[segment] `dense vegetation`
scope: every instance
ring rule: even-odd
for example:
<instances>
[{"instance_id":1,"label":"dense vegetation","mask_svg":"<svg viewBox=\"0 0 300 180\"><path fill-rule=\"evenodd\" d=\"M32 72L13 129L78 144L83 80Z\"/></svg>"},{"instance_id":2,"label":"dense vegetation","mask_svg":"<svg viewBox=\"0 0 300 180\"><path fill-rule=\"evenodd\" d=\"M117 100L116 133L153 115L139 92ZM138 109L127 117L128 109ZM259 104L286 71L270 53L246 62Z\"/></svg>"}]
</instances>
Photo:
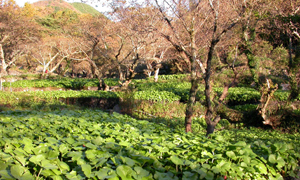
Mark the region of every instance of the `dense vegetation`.
<instances>
[{"instance_id":1,"label":"dense vegetation","mask_svg":"<svg viewBox=\"0 0 300 180\"><path fill-rule=\"evenodd\" d=\"M68 3L62 0L46 0L18 7L13 0L0 0L0 179L197 179L283 179L288 180L300 177L300 136L299 132L300 122L300 55L299 51L300 29L299 1L293 0L226 0L179 1L175 0L123 1L103 2L105 6L111 8L106 17L84 3Z\"/></svg>"},{"instance_id":2,"label":"dense vegetation","mask_svg":"<svg viewBox=\"0 0 300 180\"><path fill-rule=\"evenodd\" d=\"M218 132L209 138L205 137L203 131L196 134L183 133L183 128L169 129L163 124L156 124L142 120L137 120L127 116L116 114L110 115L98 110L59 110L50 112L28 111L6 111L0 113L1 120L0 161L1 166L0 173L3 179L32 179L39 178L44 179L48 178L55 179L95 179L202 179L282 179L282 176L294 176L298 161L300 157L299 150L299 135L284 135L277 131L269 132L256 129L226 130Z\"/></svg>"},{"instance_id":3,"label":"dense vegetation","mask_svg":"<svg viewBox=\"0 0 300 180\"><path fill-rule=\"evenodd\" d=\"M0 173L3 179L39 179L80 179L84 178L93 179L209 179L282 179L289 176L296 177L299 158L300 136L295 130L293 134L284 134L277 130L268 131L255 128L244 128L241 121L238 130L227 120L222 120L217 126L217 132L209 137L205 136L206 123L203 118L194 118L193 123L194 133L184 133L183 119L179 116L172 118L152 117L147 120L138 120L126 115L121 115L116 113L110 114L97 109L88 109L68 105L60 98L85 98L89 97L100 98L132 98L138 100L150 100L153 105L150 112L160 111L155 104L168 103L175 101L184 103L184 97L188 95L189 84L173 76L163 76L160 83L155 83L151 80L135 80L132 92L116 92L81 90L82 91L64 90L59 83L72 83L74 79L58 79L18 81L3 84L7 90L1 92L1 102L3 111L0 113L1 137L0 145L2 149L0 159L1 166ZM250 88L234 88L229 93L228 100L236 103L247 102L247 104L234 106L236 110L243 112L249 110L249 102L256 102L259 92ZM9 87L25 89L24 82L28 88L56 86L63 89L59 91L30 91L10 92ZM93 80L81 79L77 81L86 81L85 86L96 86ZM285 100L287 92L279 92L275 98ZM107 79L107 82L112 84L117 83L115 79ZM214 88L217 95L219 88ZM241 108L248 105L248 109ZM203 95L199 94L200 100Z\"/></svg>"}]
</instances>

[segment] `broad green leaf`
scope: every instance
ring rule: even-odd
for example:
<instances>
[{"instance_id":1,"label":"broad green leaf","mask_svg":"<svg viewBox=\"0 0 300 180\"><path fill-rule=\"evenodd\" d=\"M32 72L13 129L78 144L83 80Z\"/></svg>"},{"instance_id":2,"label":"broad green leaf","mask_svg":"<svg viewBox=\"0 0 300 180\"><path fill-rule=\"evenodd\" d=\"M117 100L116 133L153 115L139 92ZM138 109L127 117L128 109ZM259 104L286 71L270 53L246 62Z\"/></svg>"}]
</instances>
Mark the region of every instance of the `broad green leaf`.
<instances>
[{"instance_id":1,"label":"broad green leaf","mask_svg":"<svg viewBox=\"0 0 300 180\"><path fill-rule=\"evenodd\" d=\"M182 180L197 180L198 178L198 177L197 173L193 173L188 171L184 171L186 172L183 172L183 175Z\"/></svg>"},{"instance_id":2,"label":"broad green leaf","mask_svg":"<svg viewBox=\"0 0 300 180\"><path fill-rule=\"evenodd\" d=\"M5 146L4 152L7 153L12 153L14 149L14 146L11 144L6 143Z\"/></svg>"},{"instance_id":3,"label":"broad green leaf","mask_svg":"<svg viewBox=\"0 0 300 180\"><path fill-rule=\"evenodd\" d=\"M95 174L98 178L99 179L108 179L110 176L107 174L111 171L114 171L112 169L105 167L100 169L98 170L100 171L95 172Z\"/></svg>"},{"instance_id":4,"label":"broad green leaf","mask_svg":"<svg viewBox=\"0 0 300 180\"><path fill-rule=\"evenodd\" d=\"M41 172L42 175L46 177L55 176L56 175L52 170L48 169L43 169Z\"/></svg>"},{"instance_id":5,"label":"broad green leaf","mask_svg":"<svg viewBox=\"0 0 300 180\"><path fill-rule=\"evenodd\" d=\"M119 179L115 171L109 168L105 167L103 169L102 167L99 171L95 172L95 175L99 178L97 179L102 179L115 180L119 180Z\"/></svg>"},{"instance_id":6,"label":"broad green leaf","mask_svg":"<svg viewBox=\"0 0 300 180\"><path fill-rule=\"evenodd\" d=\"M123 146L128 147L132 146L132 144L126 141L123 141L119 142L119 145Z\"/></svg>"},{"instance_id":7,"label":"broad green leaf","mask_svg":"<svg viewBox=\"0 0 300 180\"><path fill-rule=\"evenodd\" d=\"M6 162L7 162L13 159L13 157L9 154L2 152L0 152L1 161L2 160Z\"/></svg>"},{"instance_id":8,"label":"broad green leaf","mask_svg":"<svg viewBox=\"0 0 300 180\"><path fill-rule=\"evenodd\" d=\"M56 175L55 176L51 176L51 179L54 180L62 180L64 179L60 176Z\"/></svg>"},{"instance_id":9,"label":"broad green leaf","mask_svg":"<svg viewBox=\"0 0 300 180\"><path fill-rule=\"evenodd\" d=\"M136 172L133 176L135 179L140 180L152 179L152 175L150 175L150 173L146 170L141 167L135 166L137 167L134 167L135 172Z\"/></svg>"},{"instance_id":10,"label":"broad green leaf","mask_svg":"<svg viewBox=\"0 0 300 180\"><path fill-rule=\"evenodd\" d=\"M20 165L13 165L10 169L11 173L16 179L33 180L34 178L28 170L24 167Z\"/></svg>"},{"instance_id":11,"label":"broad green leaf","mask_svg":"<svg viewBox=\"0 0 300 180\"><path fill-rule=\"evenodd\" d=\"M90 165L88 164L82 164L81 166L82 170L84 173L86 177L90 178L92 173L92 169Z\"/></svg>"},{"instance_id":12,"label":"broad green leaf","mask_svg":"<svg viewBox=\"0 0 300 180\"><path fill-rule=\"evenodd\" d=\"M230 162L226 162L225 160L221 160L217 165L216 167L217 167L222 171L220 172L225 172L229 171L229 170L231 166Z\"/></svg>"},{"instance_id":13,"label":"broad green leaf","mask_svg":"<svg viewBox=\"0 0 300 180\"><path fill-rule=\"evenodd\" d=\"M108 158L102 157L97 159L96 158L97 162L95 166L95 167L99 168L97 167L101 167L107 162Z\"/></svg>"},{"instance_id":14,"label":"broad green leaf","mask_svg":"<svg viewBox=\"0 0 300 180\"><path fill-rule=\"evenodd\" d=\"M77 165L81 165L86 164L86 163L85 159L78 159L77 161Z\"/></svg>"},{"instance_id":15,"label":"broad green leaf","mask_svg":"<svg viewBox=\"0 0 300 180\"><path fill-rule=\"evenodd\" d=\"M46 137L45 139L48 143L52 144L56 144L58 141L58 140L52 137Z\"/></svg>"},{"instance_id":16,"label":"broad green leaf","mask_svg":"<svg viewBox=\"0 0 300 180\"><path fill-rule=\"evenodd\" d=\"M205 179L208 180L214 180L214 173L210 171L209 170L206 174Z\"/></svg>"},{"instance_id":17,"label":"broad green leaf","mask_svg":"<svg viewBox=\"0 0 300 180\"><path fill-rule=\"evenodd\" d=\"M35 155L30 158L29 161L33 162L33 163L37 164L46 158L45 157L43 154L38 154L40 155Z\"/></svg>"},{"instance_id":18,"label":"broad green leaf","mask_svg":"<svg viewBox=\"0 0 300 180\"><path fill-rule=\"evenodd\" d=\"M59 150L62 155L66 154L67 152L68 154L68 150L69 150L67 145L66 144L62 144L59 146Z\"/></svg>"},{"instance_id":19,"label":"broad green leaf","mask_svg":"<svg viewBox=\"0 0 300 180\"><path fill-rule=\"evenodd\" d=\"M211 166L208 164L203 164L202 167L206 169L211 169Z\"/></svg>"},{"instance_id":20,"label":"broad green leaf","mask_svg":"<svg viewBox=\"0 0 300 180\"><path fill-rule=\"evenodd\" d=\"M161 171L165 171L164 165L160 162L158 160L154 160L153 165L155 169Z\"/></svg>"},{"instance_id":21,"label":"broad green leaf","mask_svg":"<svg viewBox=\"0 0 300 180\"><path fill-rule=\"evenodd\" d=\"M223 136L219 135L218 135L214 138L218 141L222 141L221 142L225 140Z\"/></svg>"},{"instance_id":22,"label":"broad green leaf","mask_svg":"<svg viewBox=\"0 0 300 180\"><path fill-rule=\"evenodd\" d=\"M67 179L72 180L80 180L83 178L78 177L76 171L72 171L69 173L64 174L66 175Z\"/></svg>"},{"instance_id":23,"label":"broad green leaf","mask_svg":"<svg viewBox=\"0 0 300 180\"><path fill-rule=\"evenodd\" d=\"M121 158L123 162L124 163L131 167L133 167L136 163L136 161L130 158L121 156Z\"/></svg>"},{"instance_id":24,"label":"broad green leaf","mask_svg":"<svg viewBox=\"0 0 300 180\"><path fill-rule=\"evenodd\" d=\"M177 156L174 155L170 157L170 159L174 164L179 165L184 165L184 163L183 159L182 159Z\"/></svg>"},{"instance_id":25,"label":"broad green leaf","mask_svg":"<svg viewBox=\"0 0 300 180\"><path fill-rule=\"evenodd\" d=\"M274 179L273 177L271 178L269 179L272 180L270 179L276 180L284 180L284 178L280 175L282 174L277 174Z\"/></svg>"},{"instance_id":26,"label":"broad green leaf","mask_svg":"<svg viewBox=\"0 0 300 180\"><path fill-rule=\"evenodd\" d=\"M3 179L8 180L15 180L15 178L11 176L11 173L7 170L0 170L0 174Z\"/></svg>"},{"instance_id":27,"label":"broad green leaf","mask_svg":"<svg viewBox=\"0 0 300 180\"><path fill-rule=\"evenodd\" d=\"M275 168L272 167L268 167L269 172L273 175L275 176L279 173L277 172L276 172Z\"/></svg>"},{"instance_id":28,"label":"broad green leaf","mask_svg":"<svg viewBox=\"0 0 300 180\"><path fill-rule=\"evenodd\" d=\"M177 178L179 177L174 176L174 174L170 172L166 173L163 173L156 171L154 175L155 180L156 179L163 180L172 180L170 179L175 180L179 179Z\"/></svg>"},{"instance_id":29,"label":"broad green leaf","mask_svg":"<svg viewBox=\"0 0 300 180\"><path fill-rule=\"evenodd\" d=\"M74 152L69 152L68 155L68 157L71 157L73 161L77 161L77 160L81 159L82 155L82 152L76 152L72 151Z\"/></svg>"},{"instance_id":30,"label":"broad green leaf","mask_svg":"<svg viewBox=\"0 0 300 180\"><path fill-rule=\"evenodd\" d=\"M223 159L223 154L217 154L213 155L213 158L216 159Z\"/></svg>"},{"instance_id":31,"label":"broad green leaf","mask_svg":"<svg viewBox=\"0 0 300 180\"><path fill-rule=\"evenodd\" d=\"M56 169L51 169L51 171L53 171L55 175L61 175L62 173L60 170Z\"/></svg>"},{"instance_id":32,"label":"broad green leaf","mask_svg":"<svg viewBox=\"0 0 300 180\"><path fill-rule=\"evenodd\" d=\"M229 158L234 159L236 159L236 156L234 152L232 151L227 151L226 154Z\"/></svg>"},{"instance_id":33,"label":"broad green leaf","mask_svg":"<svg viewBox=\"0 0 300 180\"><path fill-rule=\"evenodd\" d=\"M88 148L93 149L97 149L97 146L91 143L87 143L84 145Z\"/></svg>"},{"instance_id":34,"label":"broad green leaf","mask_svg":"<svg viewBox=\"0 0 300 180\"><path fill-rule=\"evenodd\" d=\"M26 156L29 154L27 152L20 148L17 148L13 151L16 156Z\"/></svg>"},{"instance_id":35,"label":"broad green leaf","mask_svg":"<svg viewBox=\"0 0 300 180\"><path fill-rule=\"evenodd\" d=\"M106 141L100 136L96 137L98 138L92 140L92 143L99 146L100 145L104 142Z\"/></svg>"},{"instance_id":36,"label":"broad green leaf","mask_svg":"<svg viewBox=\"0 0 300 180\"><path fill-rule=\"evenodd\" d=\"M246 164L250 164L251 158L248 156L243 155L245 156L242 157L244 161Z\"/></svg>"},{"instance_id":37,"label":"broad green leaf","mask_svg":"<svg viewBox=\"0 0 300 180\"><path fill-rule=\"evenodd\" d=\"M201 153L202 156L212 158L214 157L212 153L205 150L204 149Z\"/></svg>"},{"instance_id":38,"label":"broad green leaf","mask_svg":"<svg viewBox=\"0 0 300 180\"><path fill-rule=\"evenodd\" d=\"M15 156L15 157L19 163L23 166L25 166L27 163L25 157L21 156Z\"/></svg>"},{"instance_id":39,"label":"broad green leaf","mask_svg":"<svg viewBox=\"0 0 300 180\"><path fill-rule=\"evenodd\" d=\"M144 164L148 162L149 163L153 163L154 160L148 157L139 155L131 155L132 159L136 160L137 161L143 166Z\"/></svg>"},{"instance_id":40,"label":"broad green leaf","mask_svg":"<svg viewBox=\"0 0 300 180\"><path fill-rule=\"evenodd\" d=\"M36 147L33 149L32 150L36 156L37 155L38 155L43 153L47 151L48 149L47 145L45 144L40 144L40 145Z\"/></svg>"},{"instance_id":41,"label":"broad green leaf","mask_svg":"<svg viewBox=\"0 0 300 180\"><path fill-rule=\"evenodd\" d=\"M46 155L46 159L51 160L57 159L60 153L59 152L54 150L51 150L47 152Z\"/></svg>"},{"instance_id":42,"label":"broad green leaf","mask_svg":"<svg viewBox=\"0 0 300 180\"><path fill-rule=\"evenodd\" d=\"M24 137L21 142L22 143L25 145L32 145L33 142L32 139L25 137Z\"/></svg>"},{"instance_id":43,"label":"broad green leaf","mask_svg":"<svg viewBox=\"0 0 300 180\"><path fill-rule=\"evenodd\" d=\"M23 149L25 149L23 150L30 154L34 151L32 151L34 148L32 144L26 144Z\"/></svg>"},{"instance_id":44,"label":"broad green leaf","mask_svg":"<svg viewBox=\"0 0 300 180\"><path fill-rule=\"evenodd\" d=\"M65 139L67 142L67 143L72 144L76 142L73 138L69 137Z\"/></svg>"},{"instance_id":45,"label":"broad green leaf","mask_svg":"<svg viewBox=\"0 0 300 180\"><path fill-rule=\"evenodd\" d=\"M8 163L6 163L2 161L0 161L0 170L4 170L9 166Z\"/></svg>"},{"instance_id":46,"label":"broad green leaf","mask_svg":"<svg viewBox=\"0 0 300 180\"><path fill-rule=\"evenodd\" d=\"M241 166L243 167L247 167L248 166L245 162L241 162Z\"/></svg>"},{"instance_id":47,"label":"broad green leaf","mask_svg":"<svg viewBox=\"0 0 300 180\"><path fill-rule=\"evenodd\" d=\"M121 180L128 180L132 179L132 175L134 174L134 171L131 169L132 168L126 165L121 165L117 167L116 171L118 175L123 179Z\"/></svg>"},{"instance_id":48,"label":"broad green leaf","mask_svg":"<svg viewBox=\"0 0 300 180\"><path fill-rule=\"evenodd\" d=\"M217 174L220 173L221 169L215 166L210 169L214 172L213 173Z\"/></svg>"},{"instance_id":49,"label":"broad green leaf","mask_svg":"<svg viewBox=\"0 0 300 180\"><path fill-rule=\"evenodd\" d=\"M97 153L97 151L95 150L88 150L84 152L86 153L85 154L86 156L90 161L95 160Z\"/></svg>"},{"instance_id":50,"label":"broad green leaf","mask_svg":"<svg viewBox=\"0 0 300 180\"><path fill-rule=\"evenodd\" d=\"M270 154L268 159L270 163L275 164L277 162L276 159L276 155L274 154Z\"/></svg>"},{"instance_id":51,"label":"broad green leaf","mask_svg":"<svg viewBox=\"0 0 300 180\"><path fill-rule=\"evenodd\" d=\"M70 168L68 164L62 161L61 160L58 164L60 170L63 171L65 170L68 171L70 170Z\"/></svg>"},{"instance_id":52,"label":"broad green leaf","mask_svg":"<svg viewBox=\"0 0 300 180\"><path fill-rule=\"evenodd\" d=\"M206 175L207 170L203 168L197 168L195 169L192 170L196 172L200 175L200 179L203 179Z\"/></svg>"},{"instance_id":53,"label":"broad green leaf","mask_svg":"<svg viewBox=\"0 0 300 180\"><path fill-rule=\"evenodd\" d=\"M248 144L245 143L247 142L241 141L238 142L233 145L237 146L244 147Z\"/></svg>"},{"instance_id":54,"label":"broad green leaf","mask_svg":"<svg viewBox=\"0 0 300 180\"><path fill-rule=\"evenodd\" d=\"M282 157L280 156L279 155L277 159L277 163L276 167L279 169L281 169L286 163Z\"/></svg>"},{"instance_id":55,"label":"broad green leaf","mask_svg":"<svg viewBox=\"0 0 300 180\"><path fill-rule=\"evenodd\" d=\"M48 160L42 160L41 162L41 166L46 169L56 169L59 167L55 166L57 165L52 162Z\"/></svg>"},{"instance_id":56,"label":"broad green leaf","mask_svg":"<svg viewBox=\"0 0 300 180\"><path fill-rule=\"evenodd\" d=\"M257 168L257 169L259 173L263 174L267 174L267 170L266 166L262 163L260 163L254 166Z\"/></svg>"}]
</instances>

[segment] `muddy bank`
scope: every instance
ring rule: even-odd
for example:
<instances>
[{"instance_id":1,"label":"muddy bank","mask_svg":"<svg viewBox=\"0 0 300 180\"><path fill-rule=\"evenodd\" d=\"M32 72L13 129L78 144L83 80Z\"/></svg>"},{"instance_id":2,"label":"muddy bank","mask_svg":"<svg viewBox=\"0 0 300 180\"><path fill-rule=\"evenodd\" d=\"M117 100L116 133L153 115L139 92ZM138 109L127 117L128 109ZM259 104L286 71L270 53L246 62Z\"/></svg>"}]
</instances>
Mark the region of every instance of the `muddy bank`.
<instances>
[{"instance_id":1,"label":"muddy bank","mask_svg":"<svg viewBox=\"0 0 300 180\"><path fill-rule=\"evenodd\" d=\"M85 98L59 98L60 101L68 105L76 105L84 107L93 108L99 108L105 110L113 109L114 106L118 104L119 104L119 98L100 98L92 97L89 97Z\"/></svg>"},{"instance_id":2,"label":"muddy bank","mask_svg":"<svg viewBox=\"0 0 300 180\"><path fill-rule=\"evenodd\" d=\"M2 87L1 91L9 92L13 92L28 91L55 91L62 90L66 91L64 90L69 90L69 89L53 87L39 87L41 88L35 87L24 88L20 87L16 88L12 87ZM85 87L84 90L98 91L98 87Z\"/></svg>"}]
</instances>

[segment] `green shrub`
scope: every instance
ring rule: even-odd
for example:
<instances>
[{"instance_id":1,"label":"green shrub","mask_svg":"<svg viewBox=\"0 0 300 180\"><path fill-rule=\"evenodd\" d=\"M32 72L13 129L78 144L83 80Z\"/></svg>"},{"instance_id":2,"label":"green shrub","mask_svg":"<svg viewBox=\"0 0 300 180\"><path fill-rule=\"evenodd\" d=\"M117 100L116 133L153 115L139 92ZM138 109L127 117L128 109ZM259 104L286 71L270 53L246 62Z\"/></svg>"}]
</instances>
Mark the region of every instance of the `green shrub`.
<instances>
[{"instance_id":1,"label":"green shrub","mask_svg":"<svg viewBox=\"0 0 300 180\"><path fill-rule=\"evenodd\" d=\"M74 79L71 81L64 83L58 83L61 85L66 89L76 90L80 90L84 89L85 86L88 82L82 79L77 78L75 79Z\"/></svg>"},{"instance_id":2,"label":"green shrub","mask_svg":"<svg viewBox=\"0 0 300 180\"><path fill-rule=\"evenodd\" d=\"M133 96L134 99L143 100L160 101L179 101L180 99L180 97L171 92L167 91L160 91L152 90L148 90L146 91L136 91Z\"/></svg>"}]
</instances>

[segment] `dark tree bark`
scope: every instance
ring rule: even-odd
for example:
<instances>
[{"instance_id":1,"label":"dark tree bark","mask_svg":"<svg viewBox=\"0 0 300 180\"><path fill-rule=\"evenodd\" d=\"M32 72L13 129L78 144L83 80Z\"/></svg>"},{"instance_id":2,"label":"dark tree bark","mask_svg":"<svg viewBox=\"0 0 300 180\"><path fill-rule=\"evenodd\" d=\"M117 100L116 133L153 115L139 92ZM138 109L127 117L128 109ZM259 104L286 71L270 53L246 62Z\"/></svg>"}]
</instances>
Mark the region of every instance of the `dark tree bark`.
<instances>
[{"instance_id":1,"label":"dark tree bark","mask_svg":"<svg viewBox=\"0 0 300 180\"><path fill-rule=\"evenodd\" d=\"M177 21L182 23L183 28L189 36L187 37L181 38L181 36L177 33L183 29L176 29L174 24L159 5L158 1L156 0L156 4L157 4L162 15L172 35L162 34L165 39L172 44L172 45L181 56L184 60L189 66L191 77L191 86L189 95L189 99L187 103L186 111L185 124L185 128L186 132L192 132L192 118L194 113L194 109L196 100L196 96L198 89L201 77L197 76L196 61L201 65L203 64L196 58L200 50L196 45L196 33L199 31L195 29L200 27L207 22L205 20L199 24L196 24L196 19L199 14L206 17L205 19L209 17L214 21L213 29L212 33L212 37L209 41L210 45L208 53L206 71L204 68L200 68L203 74L205 81L205 95L206 101L205 105L207 109L205 118L207 126L207 135L213 133L216 125L221 119L217 113L218 107L226 96L229 86L225 88L223 93L219 101L213 109L212 100L210 94L211 90L211 86L210 84L212 71L212 60L215 48L217 44L222 38L226 32L233 28L240 20L243 14L244 9L236 18L231 20L229 25L224 27L220 30L216 30L219 28L218 23L219 5L219 1L208 1L206 5L210 6L210 11L214 14L212 18L210 14L201 14L200 9L199 3L195 4L191 4L193 8L188 11L187 17L184 17L181 12L178 16L179 20ZM188 39L189 44L184 46L185 39ZM179 7L179 11L184 10ZM186 21L186 19L190 19L190 21ZM214 6L218 6L215 8Z\"/></svg>"}]
</instances>

